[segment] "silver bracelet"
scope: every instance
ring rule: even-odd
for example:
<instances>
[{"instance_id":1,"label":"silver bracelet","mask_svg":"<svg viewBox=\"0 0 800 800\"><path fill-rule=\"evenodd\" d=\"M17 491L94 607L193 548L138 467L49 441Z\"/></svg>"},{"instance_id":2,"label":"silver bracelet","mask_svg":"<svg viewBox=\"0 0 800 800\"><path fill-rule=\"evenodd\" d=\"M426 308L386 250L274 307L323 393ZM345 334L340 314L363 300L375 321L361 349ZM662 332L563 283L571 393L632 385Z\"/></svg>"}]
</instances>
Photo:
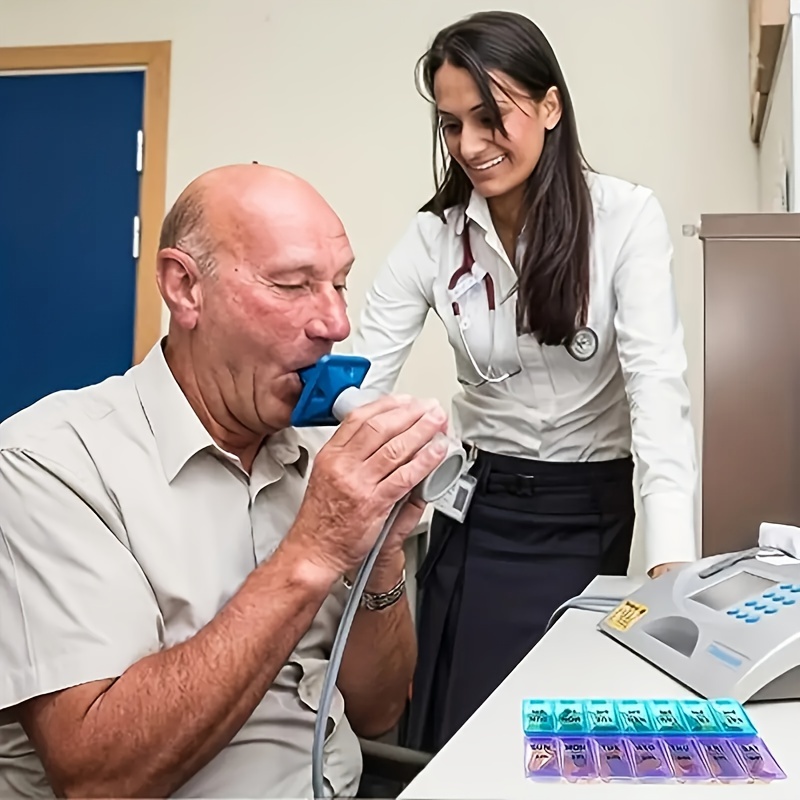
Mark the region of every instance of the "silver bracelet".
<instances>
[{"instance_id":1,"label":"silver bracelet","mask_svg":"<svg viewBox=\"0 0 800 800\"><path fill-rule=\"evenodd\" d=\"M405 569L403 569L402 576L396 585L386 592L378 593L364 591L360 600L360 605L371 611L380 611L389 607L398 602L405 592L406 584L406 576ZM342 576L342 580L346 588L351 591L353 584L346 576Z\"/></svg>"}]
</instances>

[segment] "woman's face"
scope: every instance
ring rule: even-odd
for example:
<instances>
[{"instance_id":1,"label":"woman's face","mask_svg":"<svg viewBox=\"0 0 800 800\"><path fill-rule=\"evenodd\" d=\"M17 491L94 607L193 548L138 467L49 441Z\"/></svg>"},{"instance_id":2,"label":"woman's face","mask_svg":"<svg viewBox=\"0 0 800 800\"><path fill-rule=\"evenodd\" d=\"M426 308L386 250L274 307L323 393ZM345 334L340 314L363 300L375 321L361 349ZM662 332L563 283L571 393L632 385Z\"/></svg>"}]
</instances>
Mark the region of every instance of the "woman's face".
<instances>
[{"instance_id":1,"label":"woman's face","mask_svg":"<svg viewBox=\"0 0 800 800\"><path fill-rule=\"evenodd\" d=\"M539 161L544 143L545 132L555 127L561 116L561 106L557 90L552 87L540 102L534 101L521 86L502 72L493 73L491 77L501 86L492 85L491 89L500 111L507 136L492 128L490 112L483 106L478 87L468 71L445 62L436 73L434 80L434 97L446 146L452 158L462 167L477 191L486 198L498 198L516 190L524 184Z\"/></svg>"}]
</instances>

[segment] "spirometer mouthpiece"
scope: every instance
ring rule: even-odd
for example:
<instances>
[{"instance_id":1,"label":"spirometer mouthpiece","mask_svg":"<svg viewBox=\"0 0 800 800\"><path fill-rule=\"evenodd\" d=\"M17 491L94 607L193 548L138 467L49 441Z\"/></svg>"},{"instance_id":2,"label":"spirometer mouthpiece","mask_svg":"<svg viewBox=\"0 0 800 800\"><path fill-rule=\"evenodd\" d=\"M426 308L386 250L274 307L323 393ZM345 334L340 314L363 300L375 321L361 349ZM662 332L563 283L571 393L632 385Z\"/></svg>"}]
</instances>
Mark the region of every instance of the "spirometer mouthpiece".
<instances>
[{"instance_id":1,"label":"spirometer mouthpiece","mask_svg":"<svg viewBox=\"0 0 800 800\"><path fill-rule=\"evenodd\" d=\"M436 437L446 440L448 447L445 457L435 470L415 488L414 493L425 502L432 502L443 496L458 481L466 462L466 454L459 441L440 433ZM332 407L333 414L340 422L351 412L359 407L376 400L381 396L381 392L352 386L343 390L336 399Z\"/></svg>"}]
</instances>

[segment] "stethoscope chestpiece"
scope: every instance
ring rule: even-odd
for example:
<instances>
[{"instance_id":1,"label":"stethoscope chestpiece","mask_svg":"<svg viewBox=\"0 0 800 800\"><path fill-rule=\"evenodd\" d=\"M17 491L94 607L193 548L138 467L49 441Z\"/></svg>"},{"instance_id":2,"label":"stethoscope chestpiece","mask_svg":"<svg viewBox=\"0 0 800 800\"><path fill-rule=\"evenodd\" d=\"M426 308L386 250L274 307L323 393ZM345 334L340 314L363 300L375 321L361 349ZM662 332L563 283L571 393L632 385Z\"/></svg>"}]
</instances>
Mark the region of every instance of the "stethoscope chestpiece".
<instances>
[{"instance_id":1,"label":"stethoscope chestpiece","mask_svg":"<svg viewBox=\"0 0 800 800\"><path fill-rule=\"evenodd\" d=\"M590 360L597 353L599 341L597 335L590 327L581 327L576 331L571 340L566 346L567 350L572 357L578 361L583 362Z\"/></svg>"}]
</instances>

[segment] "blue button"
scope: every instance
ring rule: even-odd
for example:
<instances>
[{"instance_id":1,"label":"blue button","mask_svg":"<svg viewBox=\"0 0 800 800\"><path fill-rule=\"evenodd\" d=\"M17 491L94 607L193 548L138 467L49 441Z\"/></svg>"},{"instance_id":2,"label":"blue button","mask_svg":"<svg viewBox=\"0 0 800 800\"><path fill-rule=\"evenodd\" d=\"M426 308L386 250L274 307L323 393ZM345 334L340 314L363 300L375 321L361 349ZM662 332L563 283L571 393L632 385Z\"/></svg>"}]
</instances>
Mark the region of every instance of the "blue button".
<instances>
[{"instance_id":1,"label":"blue button","mask_svg":"<svg viewBox=\"0 0 800 800\"><path fill-rule=\"evenodd\" d=\"M785 599L782 604L788 606L795 604L797 602L793 599Z\"/></svg>"},{"instance_id":2,"label":"blue button","mask_svg":"<svg viewBox=\"0 0 800 800\"><path fill-rule=\"evenodd\" d=\"M762 611L767 608L766 604L758 604L753 608L757 611Z\"/></svg>"},{"instance_id":3,"label":"blue button","mask_svg":"<svg viewBox=\"0 0 800 800\"><path fill-rule=\"evenodd\" d=\"M753 616L748 616L746 620L746 623L754 623L759 621L760 617L757 615L751 615Z\"/></svg>"},{"instance_id":4,"label":"blue button","mask_svg":"<svg viewBox=\"0 0 800 800\"><path fill-rule=\"evenodd\" d=\"M800 592L800 585L796 585L792 587L790 591L793 593L797 593Z\"/></svg>"},{"instance_id":5,"label":"blue button","mask_svg":"<svg viewBox=\"0 0 800 800\"><path fill-rule=\"evenodd\" d=\"M784 591L789 590L792 588L792 584L783 584L779 586L779 589Z\"/></svg>"},{"instance_id":6,"label":"blue button","mask_svg":"<svg viewBox=\"0 0 800 800\"><path fill-rule=\"evenodd\" d=\"M738 608L734 608L727 611L728 616L729 615L734 616L740 613Z\"/></svg>"},{"instance_id":7,"label":"blue button","mask_svg":"<svg viewBox=\"0 0 800 800\"><path fill-rule=\"evenodd\" d=\"M749 616L748 612L740 612L736 615L738 619L743 619Z\"/></svg>"},{"instance_id":8,"label":"blue button","mask_svg":"<svg viewBox=\"0 0 800 800\"><path fill-rule=\"evenodd\" d=\"M766 599L769 599L773 597L775 593L773 592L767 592L763 594L762 597Z\"/></svg>"},{"instance_id":9,"label":"blue button","mask_svg":"<svg viewBox=\"0 0 800 800\"><path fill-rule=\"evenodd\" d=\"M753 600L749 600L751 601L747 601L744 605L747 607L753 607L756 605L757 601Z\"/></svg>"},{"instance_id":10,"label":"blue button","mask_svg":"<svg viewBox=\"0 0 800 800\"><path fill-rule=\"evenodd\" d=\"M764 613L767 614L773 614L777 613L778 609L775 607L771 607L766 609Z\"/></svg>"},{"instance_id":11,"label":"blue button","mask_svg":"<svg viewBox=\"0 0 800 800\"><path fill-rule=\"evenodd\" d=\"M781 595L776 594L772 598L774 602L782 602L785 598Z\"/></svg>"}]
</instances>

